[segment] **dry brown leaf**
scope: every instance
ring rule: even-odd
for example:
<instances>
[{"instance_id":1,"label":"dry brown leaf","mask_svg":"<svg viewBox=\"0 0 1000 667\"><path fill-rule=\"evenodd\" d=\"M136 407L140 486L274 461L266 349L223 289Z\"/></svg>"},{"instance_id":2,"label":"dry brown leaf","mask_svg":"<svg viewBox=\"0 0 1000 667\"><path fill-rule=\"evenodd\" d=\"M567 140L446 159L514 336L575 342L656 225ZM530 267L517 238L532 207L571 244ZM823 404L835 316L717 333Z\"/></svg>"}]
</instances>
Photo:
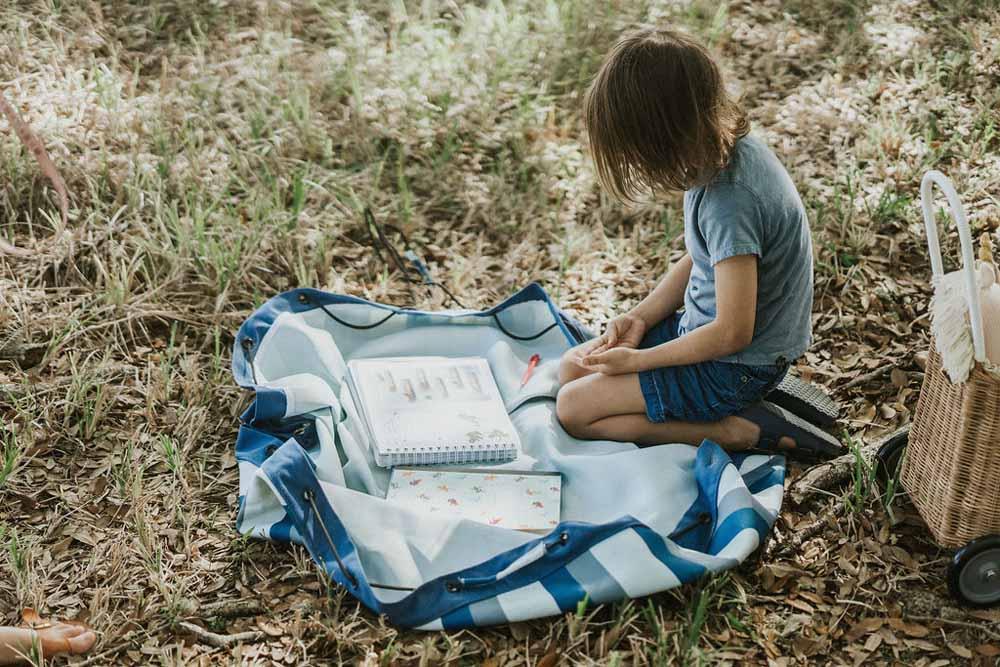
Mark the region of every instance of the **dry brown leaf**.
<instances>
[{"instance_id":1,"label":"dry brown leaf","mask_svg":"<svg viewBox=\"0 0 1000 667\"><path fill-rule=\"evenodd\" d=\"M882 627L885 623L886 619L879 617L867 617L859 620L852 626L845 635L845 639L849 642L853 642L859 639L863 636L876 631Z\"/></svg>"},{"instance_id":2,"label":"dry brown leaf","mask_svg":"<svg viewBox=\"0 0 1000 667\"><path fill-rule=\"evenodd\" d=\"M899 618L890 618L889 625L895 629L904 633L909 637L919 638L926 637L930 632L929 628L917 623L911 623Z\"/></svg>"},{"instance_id":3,"label":"dry brown leaf","mask_svg":"<svg viewBox=\"0 0 1000 667\"><path fill-rule=\"evenodd\" d=\"M947 645L950 650L957 655L963 658L967 659L971 659L974 653L969 649L961 645L957 644L948 643Z\"/></svg>"},{"instance_id":4,"label":"dry brown leaf","mask_svg":"<svg viewBox=\"0 0 1000 667\"><path fill-rule=\"evenodd\" d=\"M277 624L261 620L257 624L260 629L266 634L272 637L279 637L284 635L285 633L284 629Z\"/></svg>"},{"instance_id":5,"label":"dry brown leaf","mask_svg":"<svg viewBox=\"0 0 1000 667\"><path fill-rule=\"evenodd\" d=\"M929 641L921 639L907 639L903 641L907 646L929 652L938 652L942 648Z\"/></svg>"},{"instance_id":6,"label":"dry brown leaf","mask_svg":"<svg viewBox=\"0 0 1000 667\"><path fill-rule=\"evenodd\" d=\"M555 651L551 651L544 656L537 662L537 667L552 667L558 663L559 657L559 653Z\"/></svg>"},{"instance_id":7,"label":"dry brown leaf","mask_svg":"<svg viewBox=\"0 0 1000 667\"><path fill-rule=\"evenodd\" d=\"M789 598L786 602L789 606L793 607L809 614L815 613L815 608L811 605L804 601L796 598Z\"/></svg>"}]
</instances>

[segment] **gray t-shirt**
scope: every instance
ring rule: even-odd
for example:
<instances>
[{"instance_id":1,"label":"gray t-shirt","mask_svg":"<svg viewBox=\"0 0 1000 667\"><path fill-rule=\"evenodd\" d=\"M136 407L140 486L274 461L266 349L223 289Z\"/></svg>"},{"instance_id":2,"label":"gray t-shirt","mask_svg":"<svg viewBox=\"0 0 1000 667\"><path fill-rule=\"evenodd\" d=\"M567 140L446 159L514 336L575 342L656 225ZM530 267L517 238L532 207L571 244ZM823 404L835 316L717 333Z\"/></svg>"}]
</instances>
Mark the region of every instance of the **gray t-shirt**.
<instances>
[{"instance_id":1,"label":"gray t-shirt","mask_svg":"<svg viewBox=\"0 0 1000 667\"><path fill-rule=\"evenodd\" d=\"M772 151L759 139L749 135L736 142L729 164L706 185L686 191L684 199L685 244L694 264L685 295L685 310L679 322L680 333L688 332L713 321L716 316L716 297L714 267L718 262L737 255L755 255L759 258L756 318L753 339L748 348L719 360L753 365L765 365L793 361L804 353L811 341L811 313L813 297L813 260L810 234L803 204L787 172Z\"/></svg>"}]
</instances>

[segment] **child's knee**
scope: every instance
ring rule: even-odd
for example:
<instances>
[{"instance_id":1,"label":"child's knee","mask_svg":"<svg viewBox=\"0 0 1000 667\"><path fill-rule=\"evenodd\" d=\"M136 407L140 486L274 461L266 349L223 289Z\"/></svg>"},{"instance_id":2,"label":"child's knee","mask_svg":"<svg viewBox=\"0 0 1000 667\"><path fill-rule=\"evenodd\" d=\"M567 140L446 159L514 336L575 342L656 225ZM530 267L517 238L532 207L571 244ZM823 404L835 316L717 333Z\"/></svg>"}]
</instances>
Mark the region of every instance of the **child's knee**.
<instances>
[{"instance_id":1,"label":"child's knee","mask_svg":"<svg viewBox=\"0 0 1000 667\"><path fill-rule=\"evenodd\" d=\"M584 438L588 422L580 407L580 403L577 396L577 389L572 382L560 388L556 400L556 415L560 424L569 435L579 438Z\"/></svg>"}]
</instances>

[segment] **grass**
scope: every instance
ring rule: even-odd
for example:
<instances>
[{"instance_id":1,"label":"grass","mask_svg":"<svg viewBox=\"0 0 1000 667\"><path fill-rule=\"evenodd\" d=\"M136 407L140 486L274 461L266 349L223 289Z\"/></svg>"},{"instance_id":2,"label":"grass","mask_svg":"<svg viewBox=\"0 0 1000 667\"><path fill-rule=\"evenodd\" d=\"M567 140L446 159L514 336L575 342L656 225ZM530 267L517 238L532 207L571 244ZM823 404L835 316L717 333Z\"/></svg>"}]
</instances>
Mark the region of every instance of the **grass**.
<instances>
[{"instance_id":1,"label":"grass","mask_svg":"<svg viewBox=\"0 0 1000 667\"><path fill-rule=\"evenodd\" d=\"M9 431L3 431L0 435L0 488L2 488L10 477L14 474L16 468L23 454L23 449L18 440L17 434Z\"/></svg>"},{"instance_id":2,"label":"grass","mask_svg":"<svg viewBox=\"0 0 1000 667\"><path fill-rule=\"evenodd\" d=\"M884 498L874 490L869 464L859 456L841 493L850 511L829 517L823 532L783 557L746 563L731 573L646 599L601 606L586 603L562 617L475 632L418 634L387 628L316 571L306 550L235 536L238 472L233 453L237 417L248 401L228 375L233 333L251 311L275 293L300 284L423 309L447 306L441 292L413 289L373 257L362 224L362 210L404 230L438 278L470 307L488 307L534 279L592 328L638 301L682 250L680 198L624 209L599 193L579 118L583 91L605 52L623 30L638 24L670 25L694 31L718 51L731 84L744 98L756 131L785 162L811 214L816 260L815 344L797 366L841 399L854 452L911 419L921 380L911 352L927 347L927 267L917 201L919 176L933 166L952 176L977 229L997 229L997 74L1000 10L992 0L930 3L794 0L784 3L487 0L479 3L322 0L293 3L220 3L171 0L144 3L23 1L0 6L0 87L44 140L72 193L69 229L62 230L53 194L25 150L0 128L0 237L34 251L30 258L0 255L0 573L0 623L14 623L22 606L87 621L100 630L104 664L270 663L457 664L707 664L942 660L992 641L978 619L953 610L963 625L937 625L921 641L849 639L846 630L863 614L894 613L926 595L948 606L938 565L947 555L931 543L897 486ZM272 628L265 636L240 648L216 649L180 632L178 621L193 621L222 634ZM267 600L267 611L254 617L206 617L198 610L214 601L257 595ZM780 526L802 526L824 517L832 498L814 507L785 506ZM901 384L877 379L847 387L853 378L888 364L906 372Z\"/></svg>"}]
</instances>

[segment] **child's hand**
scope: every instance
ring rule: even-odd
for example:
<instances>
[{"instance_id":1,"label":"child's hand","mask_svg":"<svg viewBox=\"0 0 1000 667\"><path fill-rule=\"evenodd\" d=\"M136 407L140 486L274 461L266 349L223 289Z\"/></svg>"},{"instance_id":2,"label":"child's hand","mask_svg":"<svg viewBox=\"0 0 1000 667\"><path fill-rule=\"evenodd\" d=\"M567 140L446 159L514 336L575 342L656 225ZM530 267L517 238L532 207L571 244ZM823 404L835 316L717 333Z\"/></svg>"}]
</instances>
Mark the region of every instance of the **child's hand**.
<instances>
[{"instance_id":1,"label":"child's hand","mask_svg":"<svg viewBox=\"0 0 1000 667\"><path fill-rule=\"evenodd\" d=\"M646 332L647 326L644 320L630 313L626 313L612 320L608 325L604 333L597 339L601 343L590 352L592 354L620 347L633 349L638 347Z\"/></svg>"},{"instance_id":2,"label":"child's hand","mask_svg":"<svg viewBox=\"0 0 1000 667\"><path fill-rule=\"evenodd\" d=\"M605 375L616 375L637 372L639 368L640 351L626 347L616 347L602 351L593 351L583 357L582 362L583 366Z\"/></svg>"}]
</instances>

